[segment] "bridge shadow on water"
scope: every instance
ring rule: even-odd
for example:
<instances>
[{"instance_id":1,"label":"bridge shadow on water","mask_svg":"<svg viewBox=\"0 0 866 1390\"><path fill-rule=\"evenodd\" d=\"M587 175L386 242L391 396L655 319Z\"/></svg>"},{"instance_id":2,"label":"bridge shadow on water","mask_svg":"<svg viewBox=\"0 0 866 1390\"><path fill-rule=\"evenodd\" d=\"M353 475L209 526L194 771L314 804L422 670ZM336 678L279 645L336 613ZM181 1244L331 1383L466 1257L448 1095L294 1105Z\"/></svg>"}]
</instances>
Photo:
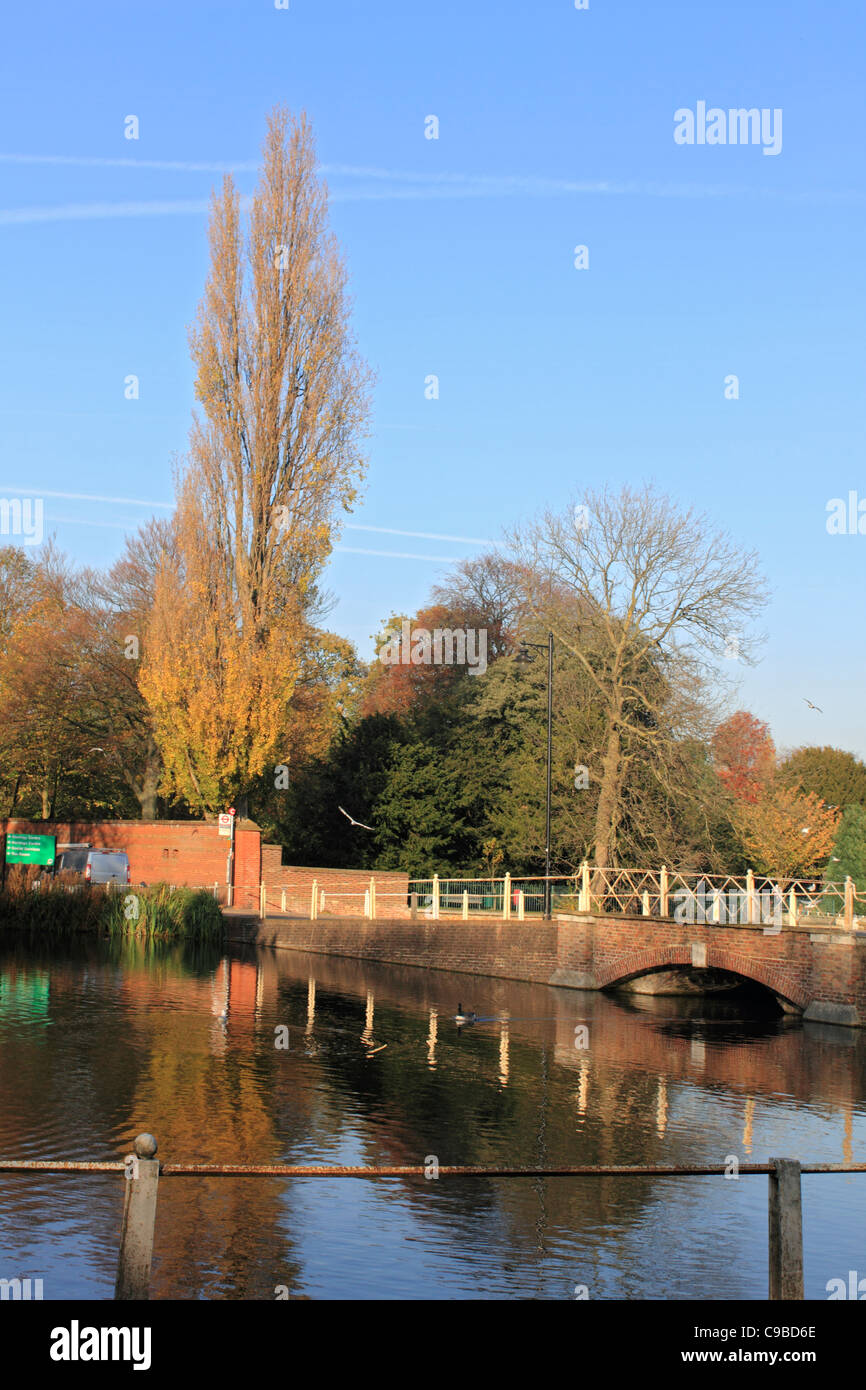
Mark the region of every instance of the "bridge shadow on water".
<instances>
[{"instance_id":1,"label":"bridge shadow on water","mask_svg":"<svg viewBox=\"0 0 866 1390\"><path fill-rule=\"evenodd\" d=\"M768 1039L789 1031L803 1029L802 1017L784 1010L772 992L759 984L730 976L731 985L722 993L676 995L670 994L641 994L612 990L610 996L628 1012L652 1016L660 1025L659 1031L668 1036L686 1039L702 1038L717 1043L739 1043L751 1039Z\"/></svg>"}]
</instances>

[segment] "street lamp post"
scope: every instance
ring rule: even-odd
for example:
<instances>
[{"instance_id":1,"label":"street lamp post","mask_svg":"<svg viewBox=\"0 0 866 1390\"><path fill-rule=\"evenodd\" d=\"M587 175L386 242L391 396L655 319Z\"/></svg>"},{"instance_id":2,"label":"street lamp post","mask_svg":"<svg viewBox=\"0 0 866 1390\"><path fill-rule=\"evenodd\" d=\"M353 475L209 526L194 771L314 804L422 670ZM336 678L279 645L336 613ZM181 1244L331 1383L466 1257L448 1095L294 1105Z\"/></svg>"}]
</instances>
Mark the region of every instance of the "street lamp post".
<instances>
[{"instance_id":1,"label":"street lamp post","mask_svg":"<svg viewBox=\"0 0 866 1390\"><path fill-rule=\"evenodd\" d=\"M548 684L546 790L545 875L544 908L544 920L551 920L551 895L550 872L551 848L551 779L552 757L552 701L553 679L553 634L549 632L547 645L521 641L515 660L522 662L532 662L535 658L529 653L529 648L548 653Z\"/></svg>"}]
</instances>

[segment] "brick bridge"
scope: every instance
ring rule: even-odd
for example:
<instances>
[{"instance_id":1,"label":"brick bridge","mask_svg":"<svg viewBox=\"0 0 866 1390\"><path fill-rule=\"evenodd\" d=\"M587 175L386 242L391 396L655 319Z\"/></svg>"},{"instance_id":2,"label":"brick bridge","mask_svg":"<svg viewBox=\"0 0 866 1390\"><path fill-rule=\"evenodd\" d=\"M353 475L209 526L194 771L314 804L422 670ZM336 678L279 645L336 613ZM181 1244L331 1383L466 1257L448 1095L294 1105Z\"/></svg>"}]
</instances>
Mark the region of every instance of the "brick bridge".
<instances>
[{"instance_id":1,"label":"brick bridge","mask_svg":"<svg viewBox=\"0 0 866 1390\"><path fill-rule=\"evenodd\" d=\"M551 921L474 917L467 921L451 917L417 919L328 917L309 920L273 914L261 920L238 917L229 927L232 936L270 946L591 990L610 989L646 975L685 968L698 980L704 968L764 986L788 1010L820 1022L866 1028L866 931L850 927L799 923L772 928L746 924L680 923L668 918L580 913Z\"/></svg>"},{"instance_id":2,"label":"brick bridge","mask_svg":"<svg viewBox=\"0 0 866 1390\"><path fill-rule=\"evenodd\" d=\"M599 917L587 914L561 921L556 969L550 983L593 989L613 988L653 973L687 968L699 981L701 970L719 971L761 985L774 994L785 1009L804 1014L807 1019L866 1027L866 931L804 924L779 926L773 929L747 924L682 923L656 918Z\"/></svg>"}]
</instances>

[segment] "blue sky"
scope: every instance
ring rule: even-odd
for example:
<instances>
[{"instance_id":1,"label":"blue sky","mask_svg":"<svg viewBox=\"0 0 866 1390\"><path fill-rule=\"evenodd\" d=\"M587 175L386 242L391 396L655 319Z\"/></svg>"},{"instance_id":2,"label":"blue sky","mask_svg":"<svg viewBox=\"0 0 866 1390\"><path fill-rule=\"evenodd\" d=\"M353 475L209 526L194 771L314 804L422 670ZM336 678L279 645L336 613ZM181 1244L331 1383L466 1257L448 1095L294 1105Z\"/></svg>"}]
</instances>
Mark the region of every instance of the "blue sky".
<instances>
[{"instance_id":1,"label":"blue sky","mask_svg":"<svg viewBox=\"0 0 866 1390\"><path fill-rule=\"evenodd\" d=\"M349 266L359 347L378 373L366 495L353 517L343 536L325 580L339 600L329 622L371 654L370 637L390 610L414 611L452 559L476 552L480 541L547 505L564 507L587 486L652 481L758 550L773 591L761 664L743 674L738 703L769 721L779 746L826 741L864 754L862 606L866 535L827 535L827 501L865 491L864 446L863 51L866 23L861 5L783 0L718 4L594 0L581 12L568 0L438 0L289 0L180 0L125 6L50 1L6 15L0 89L0 280L6 349L0 387L0 496L16 488L45 498L47 524L68 554L85 563L108 564L149 507L50 496L53 491L170 504L172 456L184 451L194 395L186 335L206 278L206 203L221 166L234 166L241 191L251 191L268 108L278 102L309 112L332 196L332 221ZM698 105L782 109L782 151L773 157L755 145L676 145L673 112ZM589 246L589 270L574 269L575 245ZM440 377L440 399L424 399L427 374ZM124 400L124 379L139 376L140 399ZM124 117L139 117L139 140L124 139ZM727 375L739 376L739 400L724 399ZM426 116L439 117L439 140L425 139Z\"/></svg>"}]
</instances>

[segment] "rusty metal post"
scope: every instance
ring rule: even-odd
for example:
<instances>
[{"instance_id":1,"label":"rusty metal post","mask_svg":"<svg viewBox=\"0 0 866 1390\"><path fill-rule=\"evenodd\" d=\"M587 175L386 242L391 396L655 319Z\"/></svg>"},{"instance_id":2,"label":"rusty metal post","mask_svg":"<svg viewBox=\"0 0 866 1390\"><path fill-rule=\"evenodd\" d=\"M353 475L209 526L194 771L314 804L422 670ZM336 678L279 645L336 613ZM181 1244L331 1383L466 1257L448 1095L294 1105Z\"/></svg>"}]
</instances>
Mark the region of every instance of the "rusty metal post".
<instances>
[{"instance_id":1,"label":"rusty metal post","mask_svg":"<svg viewBox=\"0 0 866 1390\"><path fill-rule=\"evenodd\" d=\"M148 1300L160 1163L155 1158L158 1145L153 1135L144 1132L134 1140L134 1152L126 1157L126 1182L119 1259L114 1300Z\"/></svg>"},{"instance_id":2,"label":"rusty metal post","mask_svg":"<svg viewBox=\"0 0 866 1390\"><path fill-rule=\"evenodd\" d=\"M775 1171L768 1176L769 1195L769 1300L804 1300L802 1222L801 1166L798 1160L770 1158Z\"/></svg>"}]
</instances>

